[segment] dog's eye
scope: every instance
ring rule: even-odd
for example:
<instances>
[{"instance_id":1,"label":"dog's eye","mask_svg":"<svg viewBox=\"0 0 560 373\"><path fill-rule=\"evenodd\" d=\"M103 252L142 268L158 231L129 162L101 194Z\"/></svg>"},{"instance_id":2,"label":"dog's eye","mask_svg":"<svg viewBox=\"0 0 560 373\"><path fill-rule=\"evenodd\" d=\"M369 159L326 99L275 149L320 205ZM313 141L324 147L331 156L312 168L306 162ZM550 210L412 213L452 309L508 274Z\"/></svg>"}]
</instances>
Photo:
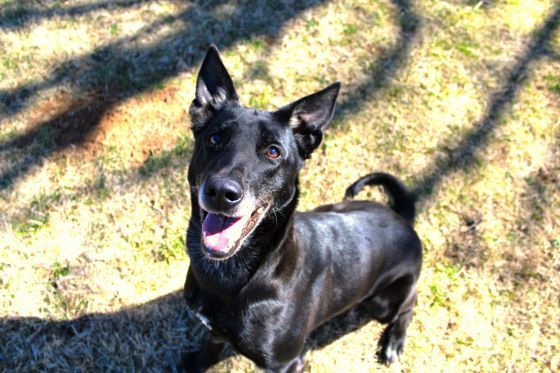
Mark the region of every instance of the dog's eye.
<instances>
[{"instance_id":1,"label":"dog's eye","mask_svg":"<svg viewBox=\"0 0 560 373\"><path fill-rule=\"evenodd\" d=\"M218 145L220 144L222 140L220 135L218 134L213 134L209 136L208 141L211 145Z\"/></svg>"},{"instance_id":2,"label":"dog's eye","mask_svg":"<svg viewBox=\"0 0 560 373\"><path fill-rule=\"evenodd\" d=\"M276 146L269 146L266 151L265 154L266 157L273 159L280 157L280 149Z\"/></svg>"}]
</instances>

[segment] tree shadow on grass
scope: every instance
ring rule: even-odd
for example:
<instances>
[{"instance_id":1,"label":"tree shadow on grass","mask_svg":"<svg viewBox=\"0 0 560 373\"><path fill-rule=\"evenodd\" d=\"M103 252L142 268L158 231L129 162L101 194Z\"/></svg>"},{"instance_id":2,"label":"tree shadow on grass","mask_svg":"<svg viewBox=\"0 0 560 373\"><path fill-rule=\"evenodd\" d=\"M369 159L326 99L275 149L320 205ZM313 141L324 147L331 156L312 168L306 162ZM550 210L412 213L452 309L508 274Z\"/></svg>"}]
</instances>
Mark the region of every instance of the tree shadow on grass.
<instances>
[{"instance_id":1,"label":"tree shadow on grass","mask_svg":"<svg viewBox=\"0 0 560 373\"><path fill-rule=\"evenodd\" d=\"M0 190L6 189L36 165L57 152L73 145L80 146L95 134L102 117L117 104L128 98L158 86L166 79L198 64L211 41L225 49L239 41L264 36L271 40L276 38L285 23L307 9L319 4L319 0L287 1L270 4L254 0L232 3L225 13L221 11L226 4L216 1L198 1L190 4L173 16L161 17L131 36L120 38L110 44L102 46L83 56L70 59L59 64L43 81L27 84L11 90L0 91L0 103L3 107L4 120L20 112L30 103L32 98L44 90L62 85L73 79L73 94L80 97L71 101L58 113L13 138L0 142L0 151L20 149L27 154L16 161L8 168L0 171ZM174 31L145 46L137 47L138 42L172 24Z\"/></svg>"},{"instance_id":2,"label":"tree shadow on grass","mask_svg":"<svg viewBox=\"0 0 560 373\"><path fill-rule=\"evenodd\" d=\"M0 6L0 29L9 30L18 30L27 26L32 23L55 17L75 17L84 15L101 10L112 10L116 9L123 10L129 9L135 6L150 2L154 2L154 0L106 0L92 3L61 6L55 3L48 7L43 6L38 7L36 3L31 1L22 1L8 2Z\"/></svg>"},{"instance_id":3,"label":"tree shadow on grass","mask_svg":"<svg viewBox=\"0 0 560 373\"><path fill-rule=\"evenodd\" d=\"M541 58L550 58L550 44L553 37L560 25L560 5L555 5L544 22L533 34L522 54L516 59L500 89L490 96L486 114L458 144L447 151L445 155L436 157L428 171L422 175L418 175L413 190L420 204L420 209L425 209L429 197L437 193L438 186L449 176L458 171L466 171L480 163L484 163L477 154L488 146L494 132L504 121L504 117L509 111L523 85L529 77L531 66ZM462 217L464 225L459 236L455 237L445 253L454 263L471 267L482 265L487 257L477 226L481 221L480 214L475 211L464 212Z\"/></svg>"},{"instance_id":4,"label":"tree shadow on grass","mask_svg":"<svg viewBox=\"0 0 560 373\"><path fill-rule=\"evenodd\" d=\"M353 113L357 112L366 103L375 100L375 95L379 93L390 81L396 74L401 69L406 65L412 47L415 40L419 34L421 23L420 18L411 6L411 0L391 0L396 8L396 23L398 27L398 36L395 44L385 50L371 62L368 68L367 78L351 91L343 100L338 103L335 118L335 125L344 126L344 118Z\"/></svg>"},{"instance_id":5,"label":"tree shadow on grass","mask_svg":"<svg viewBox=\"0 0 560 373\"><path fill-rule=\"evenodd\" d=\"M0 370L31 371L57 370L78 371L91 371L174 370L182 351L195 349L205 332L204 328L188 311L180 292L174 292L146 303L113 313L101 314L89 314L70 321L54 321L44 320L34 317L4 317L0 319Z\"/></svg>"},{"instance_id":6,"label":"tree shadow on grass","mask_svg":"<svg viewBox=\"0 0 560 373\"><path fill-rule=\"evenodd\" d=\"M531 65L539 59L547 56L550 42L560 24L560 5L556 5L542 26L535 31L525 50L510 70L501 88L490 97L487 111L483 118L478 122L468 135L461 140L459 144L448 150L446 155L436 157L429 172L423 175L419 175L413 191L420 200L424 200L433 194L441 182L448 176L459 170L467 170L478 162L477 152L485 148L488 144L494 131L501 125L503 117L511 107L515 100L520 89L528 78Z\"/></svg>"},{"instance_id":7,"label":"tree shadow on grass","mask_svg":"<svg viewBox=\"0 0 560 373\"><path fill-rule=\"evenodd\" d=\"M201 10L190 8L172 17L167 17L156 21L132 36L120 39L112 44L101 48L84 57L61 63L50 78L38 84L33 84L8 93L0 91L0 100L15 112L19 110L16 103L10 107L9 101L21 102L20 94L24 96L23 103L31 94L61 83L69 73L73 66L80 66L91 59L95 61L93 67L88 67L83 75L92 77L80 79L76 90L86 92L57 114L10 140L0 142L0 152L16 148L25 150L26 154L5 170L0 170L0 190L8 188L12 183L36 165L40 165L45 158L71 145L82 145L97 132L99 121L115 104L128 97L149 89L163 79L176 74L186 67L184 63L180 69L170 61L158 70L150 71L143 71L144 67L137 71L137 64L133 63L133 49L127 51L127 46L165 25L175 21L188 19ZM413 41L419 30L420 20L411 8L409 0L393 0L397 12L396 19L399 29L399 34L394 46L387 49L371 63L367 80L351 91L339 105L337 117L342 118L359 109L363 103L373 100L374 96L405 63ZM271 25L252 24L246 32L234 31L242 35L234 35L234 39L242 39L262 34L275 36L283 22L296 15L302 9L291 9L290 15ZM176 44L188 31L187 27L160 42L161 46L149 48L147 54L154 54L157 57L147 57L142 65L146 65L164 52L170 52L166 49L168 44ZM189 53L181 53L172 48L171 56L184 62L185 57L193 55L191 43ZM150 170L156 171L166 166L166 162L154 163L151 156L147 161ZM217 27L220 22L210 17L208 22L210 28ZM233 44L233 40L221 40L214 40L224 46ZM204 50L207 46L207 42L198 43L198 50ZM144 173L148 167L142 166L140 172L145 176L155 172ZM194 66L198 60L193 59L188 62L187 67ZM245 9L236 9L234 14L243 14ZM210 15L214 8L210 7L203 10ZM97 3L92 9L107 5L103 3ZM119 6L131 5L135 2L123 2ZM245 8L250 8L250 2L245 4ZM309 7L315 3L311 2L305 6Z\"/></svg>"}]
</instances>

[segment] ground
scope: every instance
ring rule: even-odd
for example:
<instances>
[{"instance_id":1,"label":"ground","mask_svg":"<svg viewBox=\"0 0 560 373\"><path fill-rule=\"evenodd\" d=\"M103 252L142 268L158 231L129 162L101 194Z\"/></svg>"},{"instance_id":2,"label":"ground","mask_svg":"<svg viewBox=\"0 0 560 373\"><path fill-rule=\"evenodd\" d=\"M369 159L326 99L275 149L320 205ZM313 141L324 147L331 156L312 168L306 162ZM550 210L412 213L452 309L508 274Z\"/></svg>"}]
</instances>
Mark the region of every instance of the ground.
<instances>
[{"instance_id":1,"label":"ground","mask_svg":"<svg viewBox=\"0 0 560 373\"><path fill-rule=\"evenodd\" d=\"M402 178L418 197L417 230L424 243L425 260L419 286L419 298L402 360L394 369L378 364L375 353L382 326L372 321L351 332L360 315L326 326L320 335L341 337L326 345L313 338L304 369L315 372L398 370L429 371L560 371L560 105L560 6L552 0L437 0L305 1L43 0L0 0L0 370L172 370L181 352L196 348L204 336L204 328L187 310L179 295L189 263L184 251L184 236L190 211L186 174L192 147L188 106L192 100L197 69L210 42L218 45L244 104L263 109L274 109L341 79L343 86L334 118L322 145L301 173L301 210L340 200L346 187L358 177L374 170L388 171ZM252 362L237 355L221 362L216 371L255 371ZM378 190L368 190L360 198L384 199Z\"/></svg>"}]
</instances>

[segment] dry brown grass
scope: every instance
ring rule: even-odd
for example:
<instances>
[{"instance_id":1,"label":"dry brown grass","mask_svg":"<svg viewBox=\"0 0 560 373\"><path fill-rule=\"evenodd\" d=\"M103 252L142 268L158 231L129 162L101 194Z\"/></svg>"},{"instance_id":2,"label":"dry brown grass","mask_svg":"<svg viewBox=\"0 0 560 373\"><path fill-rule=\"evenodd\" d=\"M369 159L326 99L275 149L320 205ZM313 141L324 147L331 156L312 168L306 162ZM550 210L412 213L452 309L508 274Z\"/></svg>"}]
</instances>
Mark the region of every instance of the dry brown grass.
<instances>
[{"instance_id":1,"label":"dry brown grass","mask_svg":"<svg viewBox=\"0 0 560 373\"><path fill-rule=\"evenodd\" d=\"M205 331L185 309L179 294L188 266L183 237L190 211L186 172L192 144L186 109L191 100L197 67L210 41L219 45L244 103L261 108L274 108L338 79L344 82L337 113L321 148L303 170L301 209L339 200L350 181L374 169L399 174L419 195L420 212L416 227L425 245L425 263L419 289L420 295L403 360L395 369L415 371L560 371L560 180L560 33L560 7L553 1L381 0L367 1L267 1L197 2L124 0L116 1L0 1L0 306L0 370L171 370L181 351L196 348ZM381 326L373 321L325 346L308 352L306 370L316 372L385 370L374 359ZM217 371L253 371L255 367L239 355L219 364ZM322 333L336 332L337 323ZM373 190L363 196L379 198Z\"/></svg>"}]
</instances>

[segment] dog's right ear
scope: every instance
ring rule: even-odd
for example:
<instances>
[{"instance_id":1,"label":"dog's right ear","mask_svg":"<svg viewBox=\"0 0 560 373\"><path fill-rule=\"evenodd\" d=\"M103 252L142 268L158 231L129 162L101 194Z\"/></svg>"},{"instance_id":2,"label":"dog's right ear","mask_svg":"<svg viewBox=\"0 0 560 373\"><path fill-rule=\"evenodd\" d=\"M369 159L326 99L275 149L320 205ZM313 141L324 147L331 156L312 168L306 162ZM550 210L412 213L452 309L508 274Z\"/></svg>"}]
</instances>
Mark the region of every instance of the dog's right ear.
<instances>
[{"instance_id":1,"label":"dog's right ear","mask_svg":"<svg viewBox=\"0 0 560 373\"><path fill-rule=\"evenodd\" d=\"M274 113L281 121L289 123L295 138L298 148L300 154L303 159L308 159L313 151L318 147L322 140L324 131L333 116L336 101L341 85L338 81L323 89L313 94L309 95L279 109Z\"/></svg>"},{"instance_id":2,"label":"dog's right ear","mask_svg":"<svg viewBox=\"0 0 560 373\"><path fill-rule=\"evenodd\" d=\"M220 58L219 51L213 43L209 48L203 61L197 79L195 97L189 109L193 130L203 126L213 114L215 111L219 110L226 101L231 100L238 101L238 96L236 92L231 78Z\"/></svg>"}]
</instances>

